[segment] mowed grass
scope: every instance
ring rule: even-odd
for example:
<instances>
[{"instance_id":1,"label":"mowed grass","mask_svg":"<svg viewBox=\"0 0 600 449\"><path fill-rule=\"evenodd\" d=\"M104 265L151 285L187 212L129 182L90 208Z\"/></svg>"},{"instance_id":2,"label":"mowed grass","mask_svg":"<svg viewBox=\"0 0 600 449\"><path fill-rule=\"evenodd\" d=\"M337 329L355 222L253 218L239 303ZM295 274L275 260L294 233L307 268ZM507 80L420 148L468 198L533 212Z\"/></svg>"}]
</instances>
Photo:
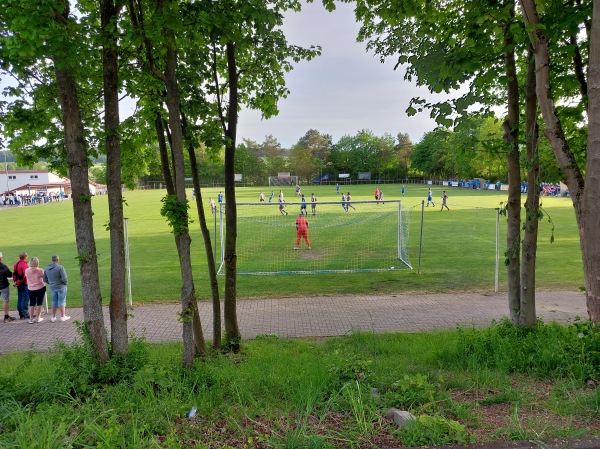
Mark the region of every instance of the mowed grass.
<instances>
[{"instance_id":1,"label":"mowed grass","mask_svg":"<svg viewBox=\"0 0 600 449\"><path fill-rule=\"evenodd\" d=\"M419 239L421 228L421 202L426 199L427 185L407 185L403 206L412 208L409 248L413 270L322 274L297 274L262 276L239 276L238 281L238 298L271 297L453 291L490 291L494 289L495 249L495 208L506 202L507 192L479 191L433 186L435 207L424 207L422 254L419 261ZM128 220L133 300L137 303L178 301L181 284L178 259L173 236L160 210L165 190L127 191L125 213ZM12 266L22 250L40 258L42 265L48 263L52 254L58 254L69 275L68 306L81 306L81 292L71 202L62 203L0 209L0 224L2 231L0 246L6 264ZM543 197L543 210L552 218L552 225L545 216L540 225L536 283L539 289L559 289L576 290L584 284L578 233L571 200L566 198ZM107 197L100 196L93 199L95 229L103 299L107 302L110 294L110 260ZM194 221L191 225L193 267L196 274L196 292L200 300L210 297L204 246L196 216L195 203L191 202L191 214ZM289 248L295 238L294 221L299 211L299 205L288 204L289 217L275 217L289 221L289 237L284 241L259 228L252 233L259 240ZM343 270L345 260L354 258L357 251L351 241L362 237L346 229L340 229L340 246L346 252L339 264ZM303 186L303 193L308 198L313 191L320 202L341 200L334 186ZM372 200L375 185L341 186L343 191L351 191L353 201ZM500 290L505 289L504 251L506 238L506 219L500 216L500 261L499 280ZM236 198L238 202L257 202L260 190L269 196L270 187L237 188ZM384 200L401 199L400 185L383 185ZM208 208L208 197L216 198L219 189L203 189L206 212L211 219L209 226L215 236L214 224ZM440 212L440 194L445 188L449 196L448 205L452 210ZM297 201L293 186L283 189L287 203ZM270 257L259 249L252 257L267 265ZM360 214L370 214L356 203L357 210L348 212L360 221ZM313 249L318 252L318 235L313 228L310 237L314 240ZM273 215L280 215L277 207L272 206ZM550 243L553 226L555 243ZM274 201L280 191L276 187Z\"/></svg>"}]
</instances>

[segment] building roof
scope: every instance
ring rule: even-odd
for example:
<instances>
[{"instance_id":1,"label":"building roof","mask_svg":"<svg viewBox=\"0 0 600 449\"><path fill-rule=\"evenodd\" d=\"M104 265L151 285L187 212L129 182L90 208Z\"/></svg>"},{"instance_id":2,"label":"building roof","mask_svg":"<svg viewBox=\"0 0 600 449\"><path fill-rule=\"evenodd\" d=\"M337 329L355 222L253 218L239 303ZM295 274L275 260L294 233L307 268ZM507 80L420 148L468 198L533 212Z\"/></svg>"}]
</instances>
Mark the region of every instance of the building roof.
<instances>
[{"instance_id":1,"label":"building roof","mask_svg":"<svg viewBox=\"0 0 600 449\"><path fill-rule=\"evenodd\" d=\"M47 173L53 173L46 170L10 170L6 171L1 171L0 173L17 174L27 174L38 173L38 174L42 173L46 174ZM61 175L56 175L59 176Z\"/></svg>"}]
</instances>

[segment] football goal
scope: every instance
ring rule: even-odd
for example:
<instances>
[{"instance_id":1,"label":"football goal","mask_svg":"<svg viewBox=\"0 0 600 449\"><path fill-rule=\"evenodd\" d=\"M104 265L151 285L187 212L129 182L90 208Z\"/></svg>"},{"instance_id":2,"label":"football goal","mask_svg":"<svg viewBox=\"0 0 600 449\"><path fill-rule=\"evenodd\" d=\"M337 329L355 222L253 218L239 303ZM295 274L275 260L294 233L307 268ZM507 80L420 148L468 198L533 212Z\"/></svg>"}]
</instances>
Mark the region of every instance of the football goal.
<instances>
[{"instance_id":1,"label":"football goal","mask_svg":"<svg viewBox=\"0 0 600 449\"><path fill-rule=\"evenodd\" d=\"M237 203L237 274L258 275L305 273L336 273L365 272L412 269L409 258L408 243L411 208L404 208L400 201L354 201L349 205L343 206L341 202L317 202L314 211L310 202L306 203L306 210L302 209L302 202L285 203L285 210L281 211L278 203ZM223 203L217 217L220 239L220 261L219 274L224 274L225 207ZM305 214L304 218L308 223L308 237L310 249L303 237L297 246L296 220L302 210Z\"/></svg>"},{"instance_id":2,"label":"football goal","mask_svg":"<svg viewBox=\"0 0 600 449\"><path fill-rule=\"evenodd\" d=\"M299 176L293 176L287 175L289 176L269 176L268 180L268 184L270 187L289 186L294 186L298 185L299 181Z\"/></svg>"}]
</instances>

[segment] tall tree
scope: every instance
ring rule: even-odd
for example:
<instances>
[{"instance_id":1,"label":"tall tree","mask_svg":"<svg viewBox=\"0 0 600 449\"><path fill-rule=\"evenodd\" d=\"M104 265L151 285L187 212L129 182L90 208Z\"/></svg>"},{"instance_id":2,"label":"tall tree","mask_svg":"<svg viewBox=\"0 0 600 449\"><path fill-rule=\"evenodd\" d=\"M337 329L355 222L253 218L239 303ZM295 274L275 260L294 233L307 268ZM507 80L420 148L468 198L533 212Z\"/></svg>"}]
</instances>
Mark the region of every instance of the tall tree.
<instances>
[{"instance_id":1,"label":"tall tree","mask_svg":"<svg viewBox=\"0 0 600 449\"><path fill-rule=\"evenodd\" d=\"M562 121L556 106L556 100L551 80L550 41L549 37L545 32L545 26L540 19L536 2L532 0L520 0L523 17L531 42L535 58L536 72L536 94L545 125L544 134L549 140L559 164L565 176L574 208L579 231L585 280L587 308L590 319L596 323L600 322L600 212L598 202L600 195L600 141L594 126L599 123L598 101L600 101L600 78L598 74L600 70L599 44L600 34L600 1L593 1L594 12L592 19L588 74L588 111L589 122L587 155L584 175L577 159L576 154L572 151L564 131Z\"/></svg>"},{"instance_id":2,"label":"tall tree","mask_svg":"<svg viewBox=\"0 0 600 449\"><path fill-rule=\"evenodd\" d=\"M88 158L79 104L77 83L73 66L76 62L69 56L78 43L72 40L72 28L75 24L70 15L70 6L68 1L62 1L59 9L55 11L54 19L62 36L62 48L57 48L51 56L54 63L54 68L65 134L65 144L72 192L76 239L78 252L84 308L84 321L94 348L94 355L99 363L105 363L108 359L108 348L105 333L96 249L93 228L93 217L88 175Z\"/></svg>"},{"instance_id":3,"label":"tall tree","mask_svg":"<svg viewBox=\"0 0 600 449\"><path fill-rule=\"evenodd\" d=\"M299 5L294 1L280 0L266 4L253 3L248 4L230 0L216 2L207 2L203 4L206 13L210 15L210 20L204 22L206 33L209 38L213 80L213 89L210 93L216 97L216 120L221 125L225 156L225 208L226 214L225 259L225 283L224 316L226 346L235 352L239 350L241 336L237 319L236 303L237 299L237 215L235 193L235 163L238 116L240 104L261 111L263 117L267 118L277 113L277 101L288 94L283 75L292 69L291 61L298 62L303 59L310 59L318 53L318 49L306 49L289 44L281 30L283 12L287 9L298 9Z\"/></svg>"},{"instance_id":4,"label":"tall tree","mask_svg":"<svg viewBox=\"0 0 600 449\"><path fill-rule=\"evenodd\" d=\"M109 308L111 331L111 346L113 351L118 354L127 354L128 348L126 289L125 248L123 201L122 189L120 136L119 97L118 17L122 4L118 4L113 0L100 0L100 6L101 26L103 34L102 67L103 65L105 143L107 159L107 179L111 252L111 296Z\"/></svg>"},{"instance_id":5,"label":"tall tree","mask_svg":"<svg viewBox=\"0 0 600 449\"><path fill-rule=\"evenodd\" d=\"M144 70L143 74L148 83L145 101L149 104L148 112L154 122L158 137L164 175L172 189L163 200L163 207L161 212L169 221L172 228L179 257L180 271L182 277L181 302L182 339L183 343L182 361L184 366L191 367L197 354L206 354L207 350L198 311L191 260L191 239L189 233L189 207L185 190L185 176L184 139L181 112L180 94L177 76L178 54L176 31L181 24L178 1L170 0L159 0L153 15L143 2L129 2L128 7L131 24L139 40L138 57ZM163 97L167 108L168 125L166 128L162 107ZM171 151L167 154L167 141ZM165 143L165 132L168 137Z\"/></svg>"},{"instance_id":6,"label":"tall tree","mask_svg":"<svg viewBox=\"0 0 600 449\"><path fill-rule=\"evenodd\" d=\"M90 339L92 351L98 364L106 362L109 356L103 317L97 258L93 227L93 216L88 175L88 146L79 93L93 76L80 67L79 60L94 60L94 52L82 42L89 38L85 29L71 13L69 0L58 0L49 3L11 1L0 10L0 24L2 28L0 57L3 67L8 68L14 77L23 83L13 92L20 96L13 103L12 125L23 124L28 130L25 134L25 139L30 139L38 132L41 136L44 122L52 124L46 129L50 145L55 144L54 150L47 145L39 146L31 139L28 147L33 150L29 156L30 161L44 153L49 154L53 165L63 165L65 160L71 182L76 241L81 279L85 326ZM50 107L44 111L28 103L30 93ZM19 120L16 115L24 111L27 117L38 119L30 122ZM32 80L33 92L21 87ZM58 99L60 112L52 105L51 98ZM64 152L56 152L56 148L64 148ZM58 112L58 121L52 114Z\"/></svg>"},{"instance_id":7,"label":"tall tree","mask_svg":"<svg viewBox=\"0 0 600 449\"><path fill-rule=\"evenodd\" d=\"M507 271L509 307L513 321L517 322L524 306L535 308L533 302L522 303L519 270L535 268L531 263L522 268L520 261L520 213L521 209L519 152L520 126L518 72L516 62L516 52L525 48L522 43L524 34L521 24L515 18L515 0L492 1L482 0L467 3L455 1L384 2L379 0L361 0L357 9L357 17L364 22L358 38L371 39L367 45L383 57L397 55L398 65L407 64L406 78L413 79L429 88L431 92L447 92L465 85L469 91L455 100L431 103L419 98L413 99L409 113L430 109L438 123L450 126L464 120L472 108L479 105L484 113L493 105L507 104L507 115L504 126L509 184L507 215ZM535 320L528 320L527 325L535 325ZM528 299L533 300L532 293L528 292Z\"/></svg>"},{"instance_id":8,"label":"tall tree","mask_svg":"<svg viewBox=\"0 0 600 449\"><path fill-rule=\"evenodd\" d=\"M411 156L414 146L410 139L409 135L405 133L398 133L397 138L398 142L395 147L397 158L398 178L400 178L408 176L410 169L410 162Z\"/></svg>"}]
</instances>

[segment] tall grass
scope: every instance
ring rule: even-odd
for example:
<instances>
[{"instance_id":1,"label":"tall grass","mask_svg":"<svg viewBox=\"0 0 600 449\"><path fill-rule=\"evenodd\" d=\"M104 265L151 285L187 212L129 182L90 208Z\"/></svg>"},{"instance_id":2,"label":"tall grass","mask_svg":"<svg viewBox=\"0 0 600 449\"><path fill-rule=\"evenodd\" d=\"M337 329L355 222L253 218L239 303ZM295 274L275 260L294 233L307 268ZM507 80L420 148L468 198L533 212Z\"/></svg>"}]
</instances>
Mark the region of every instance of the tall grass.
<instances>
[{"instance_id":1,"label":"tall grass","mask_svg":"<svg viewBox=\"0 0 600 449\"><path fill-rule=\"evenodd\" d=\"M213 355L197 362L190 371L180 366L180 345L173 343L157 345L136 342L131 355L102 369L92 366L86 347L78 344L45 354L12 354L0 357L0 447L120 447L341 448L409 444L435 444L472 441L481 422L480 409L509 403L512 413L506 416L506 422L483 437L484 441L507 438L581 435L589 431L586 426L600 415L599 388L589 381L598 377L598 366L589 355L598 351L591 341L598 338L595 330L585 330L581 325L561 326L540 324L538 331L524 333L505 322L486 330L460 330L422 334L354 334L346 338L285 340L269 335L247 343L240 354ZM419 419L404 432L383 419L389 408L407 409ZM531 419L521 410L535 410L573 419L552 421ZM554 384L550 395L540 392L538 379L543 379L544 388ZM192 407L198 408L195 418L185 417ZM550 352L551 347L560 348L560 359Z\"/></svg>"}]
</instances>

